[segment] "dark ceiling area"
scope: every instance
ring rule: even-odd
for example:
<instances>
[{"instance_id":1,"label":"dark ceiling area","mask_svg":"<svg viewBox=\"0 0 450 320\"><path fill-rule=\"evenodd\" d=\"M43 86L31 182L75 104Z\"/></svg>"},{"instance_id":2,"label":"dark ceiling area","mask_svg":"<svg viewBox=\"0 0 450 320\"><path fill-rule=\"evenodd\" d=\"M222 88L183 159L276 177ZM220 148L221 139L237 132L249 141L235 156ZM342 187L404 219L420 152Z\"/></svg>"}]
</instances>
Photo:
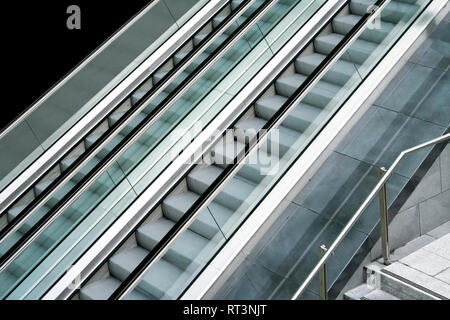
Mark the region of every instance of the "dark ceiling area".
<instances>
[{"instance_id":1,"label":"dark ceiling area","mask_svg":"<svg viewBox=\"0 0 450 320\"><path fill-rule=\"evenodd\" d=\"M123 2L121 1L89 0L79 1L69 0L50 1L10 1L7 6L3 2L2 29L3 90L1 128L3 128L54 85L145 6L149 1L136 0ZM66 13L70 5L77 5L81 11L81 30L69 30L66 23L71 14Z\"/></svg>"}]
</instances>

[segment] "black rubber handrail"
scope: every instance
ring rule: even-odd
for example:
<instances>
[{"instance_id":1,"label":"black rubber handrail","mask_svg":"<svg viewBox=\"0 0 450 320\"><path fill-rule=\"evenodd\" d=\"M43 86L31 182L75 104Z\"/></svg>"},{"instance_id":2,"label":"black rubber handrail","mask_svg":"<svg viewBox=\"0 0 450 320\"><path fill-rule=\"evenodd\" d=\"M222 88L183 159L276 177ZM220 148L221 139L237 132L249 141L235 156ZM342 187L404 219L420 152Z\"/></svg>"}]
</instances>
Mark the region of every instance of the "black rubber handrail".
<instances>
[{"instance_id":1,"label":"black rubber handrail","mask_svg":"<svg viewBox=\"0 0 450 320\"><path fill-rule=\"evenodd\" d=\"M245 29L247 26L252 24L254 19L270 5L274 0L266 0L264 4L251 14L244 23L243 23L234 31L230 35L220 46L215 49L207 59L200 65L170 94L165 98L159 106L150 112L142 122L131 132L104 158L85 176L72 188L71 192L67 194L28 231L0 258L0 270L4 270L12 261L18 250L23 250L27 243L34 238L41 228L54 219L56 213L68 203L72 199L72 195L83 189L88 182L90 182L90 177L103 170L104 165L125 147L128 142L133 140L147 124L154 120L155 116L168 105L173 102L173 98L175 97L187 87L191 85L191 81L204 72L209 63L222 53L222 50L240 36L240 31ZM220 26L224 25L234 17L250 0L240 4L238 8L228 18L221 22ZM7 230L14 227L9 227L14 220L5 228L0 233L1 236L7 234ZM212 38L214 35L210 33L202 42ZM135 106L137 106L148 101L142 101ZM101 143L99 138L96 143ZM189 59L189 57L185 57L184 59Z\"/></svg>"},{"instance_id":2,"label":"black rubber handrail","mask_svg":"<svg viewBox=\"0 0 450 320\"><path fill-rule=\"evenodd\" d=\"M148 271L148 266L155 262L156 258L160 255L165 252L166 248L175 240L179 232L185 228L188 222L206 203L210 202L213 194L219 190L232 174L240 165L240 160L249 155L258 144L268 135L267 133L274 129L274 125L284 116L286 112L292 108L298 98L314 87L313 83L317 80L319 76L331 63L344 47L353 40L356 34L364 27L366 23L378 10L374 10L364 15L358 22L343 38L338 44L306 79L294 93L259 131L252 141L246 141L244 150L236 156L232 164L228 165L222 172L206 190L185 213L180 219L147 255L112 294L108 299L113 300L121 299L134 284L141 278L144 273ZM374 8L379 7L389 0L379 0L374 4ZM261 131L266 133L260 141Z\"/></svg>"}]
</instances>

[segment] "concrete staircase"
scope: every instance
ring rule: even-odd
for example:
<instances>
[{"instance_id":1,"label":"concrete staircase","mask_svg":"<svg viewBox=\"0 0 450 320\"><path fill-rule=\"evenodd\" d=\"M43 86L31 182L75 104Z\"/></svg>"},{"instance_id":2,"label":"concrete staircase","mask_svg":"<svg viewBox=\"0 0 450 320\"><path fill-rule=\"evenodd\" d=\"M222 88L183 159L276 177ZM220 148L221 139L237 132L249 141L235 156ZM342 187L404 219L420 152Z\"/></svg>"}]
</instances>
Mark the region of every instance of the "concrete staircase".
<instances>
[{"instance_id":1,"label":"concrete staircase","mask_svg":"<svg viewBox=\"0 0 450 320\"><path fill-rule=\"evenodd\" d=\"M344 300L450 300L450 233L433 241L417 249L417 244L422 242L415 240L398 250L401 252L392 255L393 263L387 267L379 262L375 262L365 267L366 282L344 294ZM412 249L414 250L405 256L405 251ZM447 230L450 225L447 223Z\"/></svg>"}]
</instances>

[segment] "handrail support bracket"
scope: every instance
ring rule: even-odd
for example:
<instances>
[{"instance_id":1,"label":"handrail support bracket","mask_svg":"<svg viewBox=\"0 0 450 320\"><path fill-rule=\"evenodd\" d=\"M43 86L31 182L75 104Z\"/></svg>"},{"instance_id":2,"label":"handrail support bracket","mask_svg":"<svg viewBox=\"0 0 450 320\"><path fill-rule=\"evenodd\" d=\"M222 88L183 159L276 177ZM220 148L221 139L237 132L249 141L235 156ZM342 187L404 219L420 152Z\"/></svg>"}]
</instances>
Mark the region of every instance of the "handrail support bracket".
<instances>
[{"instance_id":1,"label":"handrail support bracket","mask_svg":"<svg viewBox=\"0 0 450 320\"><path fill-rule=\"evenodd\" d=\"M319 275L319 291L320 299L323 300L328 300L327 279L327 269L326 264L323 264L320 270ZM324 257L328 250L326 246L322 245L319 249L319 261Z\"/></svg>"},{"instance_id":2,"label":"handrail support bracket","mask_svg":"<svg viewBox=\"0 0 450 320\"><path fill-rule=\"evenodd\" d=\"M391 265L390 258L389 231L389 218L388 213L387 190L387 183L388 182L384 183L379 192L379 205L380 213L381 235L381 242L383 261L383 265ZM387 172L386 168L383 167L379 169L380 180L384 177Z\"/></svg>"}]
</instances>

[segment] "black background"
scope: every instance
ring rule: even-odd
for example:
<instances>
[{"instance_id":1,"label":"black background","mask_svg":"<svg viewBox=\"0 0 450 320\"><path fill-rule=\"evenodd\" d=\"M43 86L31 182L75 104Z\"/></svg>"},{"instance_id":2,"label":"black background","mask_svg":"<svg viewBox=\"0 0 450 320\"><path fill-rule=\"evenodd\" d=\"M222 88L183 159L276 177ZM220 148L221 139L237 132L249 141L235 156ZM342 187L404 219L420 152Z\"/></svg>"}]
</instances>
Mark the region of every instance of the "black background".
<instances>
[{"instance_id":1,"label":"black background","mask_svg":"<svg viewBox=\"0 0 450 320\"><path fill-rule=\"evenodd\" d=\"M132 0L126 1L84 0L65 0L47 1L26 1L2 2L1 6L2 42L2 82L1 119L0 128L2 129L54 85L131 18L151 1ZM69 5L79 5L81 9L81 30L69 30L66 26L66 21L69 16L66 12Z\"/></svg>"}]
</instances>

